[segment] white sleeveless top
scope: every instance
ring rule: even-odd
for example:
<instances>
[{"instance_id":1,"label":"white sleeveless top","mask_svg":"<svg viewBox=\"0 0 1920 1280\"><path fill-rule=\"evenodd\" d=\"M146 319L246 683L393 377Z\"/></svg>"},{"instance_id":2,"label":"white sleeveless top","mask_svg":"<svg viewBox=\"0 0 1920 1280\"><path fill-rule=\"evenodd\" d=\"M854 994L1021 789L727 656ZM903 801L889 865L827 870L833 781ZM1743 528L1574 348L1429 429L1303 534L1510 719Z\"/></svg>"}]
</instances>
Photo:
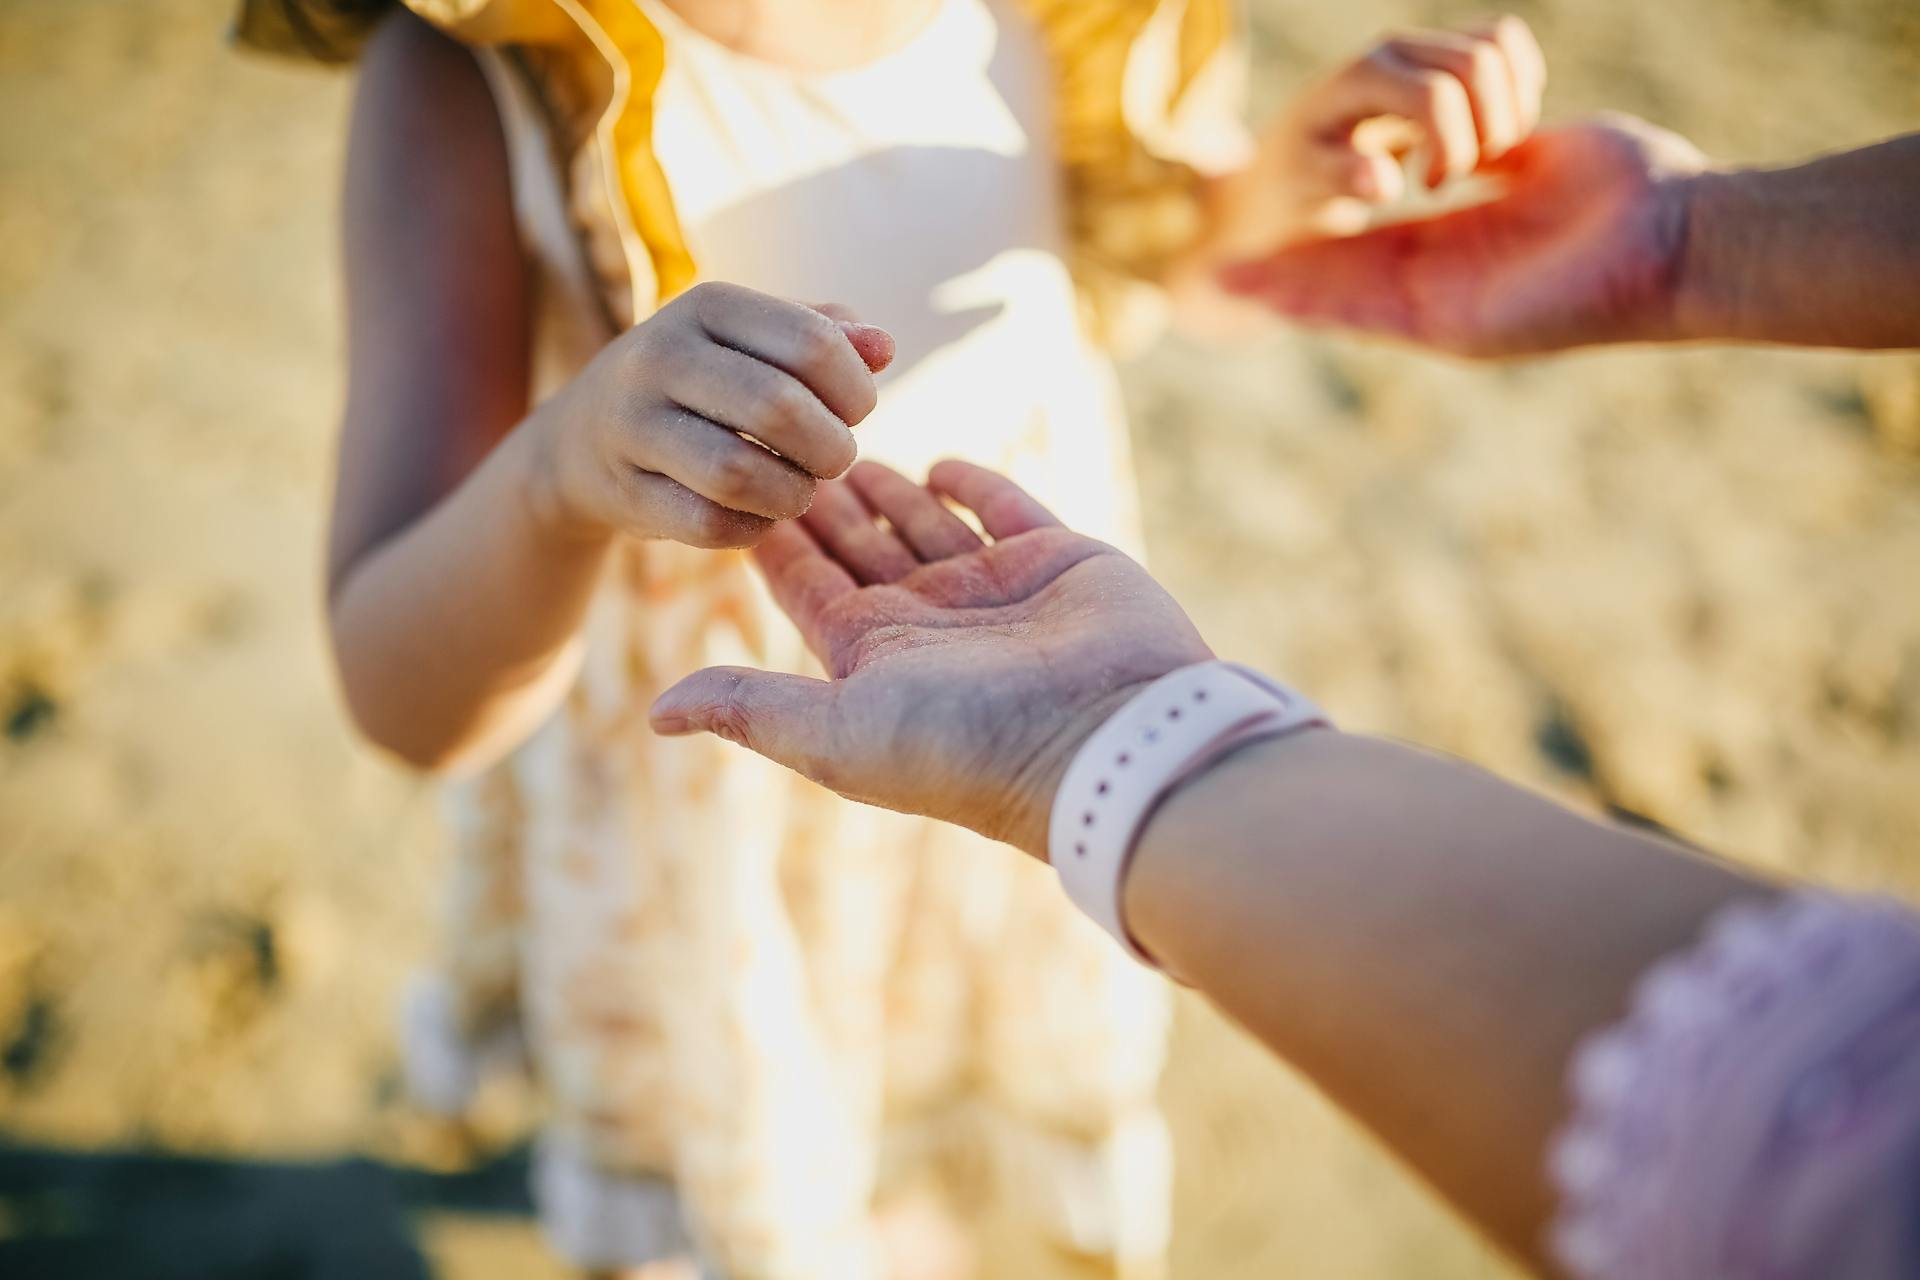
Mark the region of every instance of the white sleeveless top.
<instances>
[{"instance_id":1,"label":"white sleeveless top","mask_svg":"<svg viewBox=\"0 0 1920 1280\"><path fill-rule=\"evenodd\" d=\"M700 33L658 0L638 0L666 38L667 62L655 96L655 146L692 253L706 275L804 302L841 302L895 334L899 354L882 382L881 406L858 431L862 452L917 476L939 457L956 454L1012 470L1073 523L1101 536L1131 538L1133 515L1120 402L1110 365L1084 335L1068 270L1045 50L1024 16L993 0L944 0L929 23L903 46L855 70L802 74L737 53Z\"/></svg>"},{"instance_id":2,"label":"white sleeveless top","mask_svg":"<svg viewBox=\"0 0 1920 1280\"><path fill-rule=\"evenodd\" d=\"M1133 1134L1118 1144L1049 1139L1028 1202L1080 1251L1150 1255L1165 1243L1164 1140L1152 1107L1168 1013L1164 988L1073 913L1040 865L979 854L961 830L850 804L719 738L662 739L648 730L645 710L662 687L716 662L804 670L802 645L741 554L630 542L586 622L583 669L562 707L505 762L448 790L456 859L455 957L470 1023L517 1002L549 1096L549 1129L610 1176L669 1171L713 1259L736 1272L866 1277L868 1211L885 1100L934 1098L961 1081L993 1078L1000 1104L1080 1135ZM727 51L651 0L637 0L666 35L667 63L655 96L655 144L692 252L708 276L807 301L841 301L895 333L900 349L875 413L858 431L862 451L918 476L938 456L962 455L1011 473L1077 528L1126 546L1135 541L1133 485L1113 370L1084 338L1067 269L1043 55L1035 33L996 0L946 0L927 28L896 52L849 73L797 75ZM532 271L537 396L567 380L613 335L531 81L511 55L482 53L509 142L516 210ZM608 1235L577 1241L585 1256L646 1257L611 1181L576 1208ZM972 1035L967 992L996 990L992 1034ZM990 919L1008 922L980 954L955 944Z\"/></svg>"}]
</instances>

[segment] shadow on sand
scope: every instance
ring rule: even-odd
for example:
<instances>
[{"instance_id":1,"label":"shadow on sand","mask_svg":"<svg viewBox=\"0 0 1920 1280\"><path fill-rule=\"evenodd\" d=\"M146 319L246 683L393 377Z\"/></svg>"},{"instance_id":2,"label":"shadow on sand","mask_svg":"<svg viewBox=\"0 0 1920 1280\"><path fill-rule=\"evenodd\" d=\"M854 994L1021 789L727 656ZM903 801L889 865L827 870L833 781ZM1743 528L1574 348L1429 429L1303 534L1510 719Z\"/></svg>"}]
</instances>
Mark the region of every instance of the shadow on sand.
<instances>
[{"instance_id":1,"label":"shadow on sand","mask_svg":"<svg viewBox=\"0 0 1920 1280\"><path fill-rule=\"evenodd\" d=\"M519 1150L469 1172L440 1175L356 1158L330 1162L274 1162L218 1159L133 1151L86 1153L0 1144L0 1275L14 1280L426 1280L432 1273L414 1238L412 1218L420 1212L528 1216L527 1153Z\"/></svg>"}]
</instances>

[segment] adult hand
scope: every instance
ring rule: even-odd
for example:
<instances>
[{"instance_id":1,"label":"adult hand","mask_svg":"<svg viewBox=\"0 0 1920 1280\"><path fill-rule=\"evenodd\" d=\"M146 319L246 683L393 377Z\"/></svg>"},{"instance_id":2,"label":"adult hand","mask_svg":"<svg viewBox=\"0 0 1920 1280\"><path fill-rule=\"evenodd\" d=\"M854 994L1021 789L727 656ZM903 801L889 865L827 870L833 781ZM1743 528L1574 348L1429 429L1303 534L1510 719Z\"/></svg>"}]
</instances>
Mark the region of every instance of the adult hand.
<instances>
[{"instance_id":1,"label":"adult hand","mask_svg":"<svg viewBox=\"0 0 1920 1280\"><path fill-rule=\"evenodd\" d=\"M1596 343L1685 336L1675 310L1687 234L1689 178L1705 168L1704 156L1684 138L1628 116L1611 116L1537 134L1481 169L1503 188L1485 204L1420 221L1400 223L1353 236L1302 243L1223 271L1221 284L1296 320L1396 337L1464 356L1501 356L1543 352Z\"/></svg>"},{"instance_id":2,"label":"adult hand","mask_svg":"<svg viewBox=\"0 0 1920 1280\"><path fill-rule=\"evenodd\" d=\"M805 518L770 529L754 555L775 596L830 673L830 681L729 666L698 671L662 694L650 712L654 729L665 734L712 732L748 747L854 800L956 822L1045 859L1048 816L1060 778L1081 742L1134 691L1169 671L1213 656L1181 609L1136 562L1104 543L1071 532L1013 482L979 466L951 461L936 465L925 489L877 463L859 463L844 481L824 484ZM974 513L990 540L986 542L941 502L942 495Z\"/></svg>"}]
</instances>

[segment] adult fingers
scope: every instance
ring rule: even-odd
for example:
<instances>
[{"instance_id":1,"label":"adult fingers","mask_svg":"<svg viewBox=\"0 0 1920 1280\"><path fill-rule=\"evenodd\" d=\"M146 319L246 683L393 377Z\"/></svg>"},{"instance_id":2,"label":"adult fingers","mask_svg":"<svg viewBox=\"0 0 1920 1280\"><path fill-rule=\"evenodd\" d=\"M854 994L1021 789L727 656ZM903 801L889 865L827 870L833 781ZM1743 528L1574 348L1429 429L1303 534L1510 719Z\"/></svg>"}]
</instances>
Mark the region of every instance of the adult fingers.
<instances>
[{"instance_id":1,"label":"adult fingers","mask_svg":"<svg viewBox=\"0 0 1920 1280\"><path fill-rule=\"evenodd\" d=\"M870 414L878 399L870 365L840 324L813 308L775 298L741 286L712 282L690 290L686 300L699 324L713 340L780 368L807 386L828 409L851 426Z\"/></svg>"},{"instance_id":2,"label":"adult fingers","mask_svg":"<svg viewBox=\"0 0 1920 1280\"><path fill-rule=\"evenodd\" d=\"M661 694L649 710L650 723L655 732L672 737L704 731L725 738L817 781L823 781L832 744L828 735L835 692L828 681L739 667L718 667L695 671Z\"/></svg>"},{"instance_id":3,"label":"adult fingers","mask_svg":"<svg viewBox=\"0 0 1920 1280\"><path fill-rule=\"evenodd\" d=\"M752 553L777 605L792 619L814 654L825 662L828 637L822 622L827 607L858 589L858 583L842 565L827 555L801 522L789 521L772 527Z\"/></svg>"},{"instance_id":4,"label":"adult fingers","mask_svg":"<svg viewBox=\"0 0 1920 1280\"><path fill-rule=\"evenodd\" d=\"M1498 158L1523 138L1512 75L1507 66L1505 53L1494 39L1442 31L1420 33L1391 40L1387 47L1405 64L1446 73L1464 88L1476 131L1479 159Z\"/></svg>"},{"instance_id":5,"label":"adult fingers","mask_svg":"<svg viewBox=\"0 0 1920 1280\"><path fill-rule=\"evenodd\" d=\"M986 468L960 460L946 460L935 464L929 475L928 486L934 493L947 496L975 514L989 535L996 539L1008 538L1038 528L1058 526L1061 522L1044 506L1007 477Z\"/></svg>"},{"instance_id":6,"label":"adult fingers","mask_svg":"<svg viewBox=\"0 0 1920 1280\"><path fill-rule=\"evenodd\" d=\"M895 582L919 567L920 562L894 533L882 528L854 491L843 481L821 484L812 507L803 519L808 531L828 554L864 585Z\"/></svg>"},{"instance_id":7,"label":"adult fingers","mask_svg":"<svg viewBox=\"0 0 1920 1280\"><path fill-rule=\"evenodd\" d=\"M675 402L694 413L752 437L814 476L828 478L842 474L858 455L852 430L805 384L782 369L723 345L704 344L689 358L669 362L661 376L661 390Z\"/></svg>"},{"instance_id":8,"label":"adult fingers","mask_svg":"<svg viewBox=\"0 0 1920 1280\"><path fill-rule=\"evenodd\" d=\"M661 474L719 506L772 519L790 519L804 513L812 503L817 482L805 472L721 425L684 410L673 410L651 431L638 440L634 460L643 470Z\"/></svg>"},{"instance_id":9,"label":"adult fingers","mask_svg":"<svg viewBox=\"0 0 1920 1280\"><path fill-rule=\"evenodd\" d=\"M978 535L928 490L889 468L871 461L856 464L846 478L867 505L884 517L921 561L937 561L981 549L984 544Z\"/></svg>"}]
</instances>

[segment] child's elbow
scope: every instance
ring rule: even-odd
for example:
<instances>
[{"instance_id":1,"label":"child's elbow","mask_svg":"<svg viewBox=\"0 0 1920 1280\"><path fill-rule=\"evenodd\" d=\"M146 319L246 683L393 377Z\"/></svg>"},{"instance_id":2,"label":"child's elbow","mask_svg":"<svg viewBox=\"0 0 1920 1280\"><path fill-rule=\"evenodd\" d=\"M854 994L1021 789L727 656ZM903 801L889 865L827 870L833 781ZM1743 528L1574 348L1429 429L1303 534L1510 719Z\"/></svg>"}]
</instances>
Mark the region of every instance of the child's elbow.
<instances>
[{"instance_id":1,"label":"child's elbow","mask_svg":"<svg viewBox=\"0 0 1920 1280\"><path fill-rule=\"evenodd\" d=\"M362 693L357 695L351 681L346 682L344 699L351 722L364 742L412 771L433 775L452 775L472 767L473 748L460 734L437 731L427 717L407 713L389 700Z\"/></svg>"}]
</instances>

